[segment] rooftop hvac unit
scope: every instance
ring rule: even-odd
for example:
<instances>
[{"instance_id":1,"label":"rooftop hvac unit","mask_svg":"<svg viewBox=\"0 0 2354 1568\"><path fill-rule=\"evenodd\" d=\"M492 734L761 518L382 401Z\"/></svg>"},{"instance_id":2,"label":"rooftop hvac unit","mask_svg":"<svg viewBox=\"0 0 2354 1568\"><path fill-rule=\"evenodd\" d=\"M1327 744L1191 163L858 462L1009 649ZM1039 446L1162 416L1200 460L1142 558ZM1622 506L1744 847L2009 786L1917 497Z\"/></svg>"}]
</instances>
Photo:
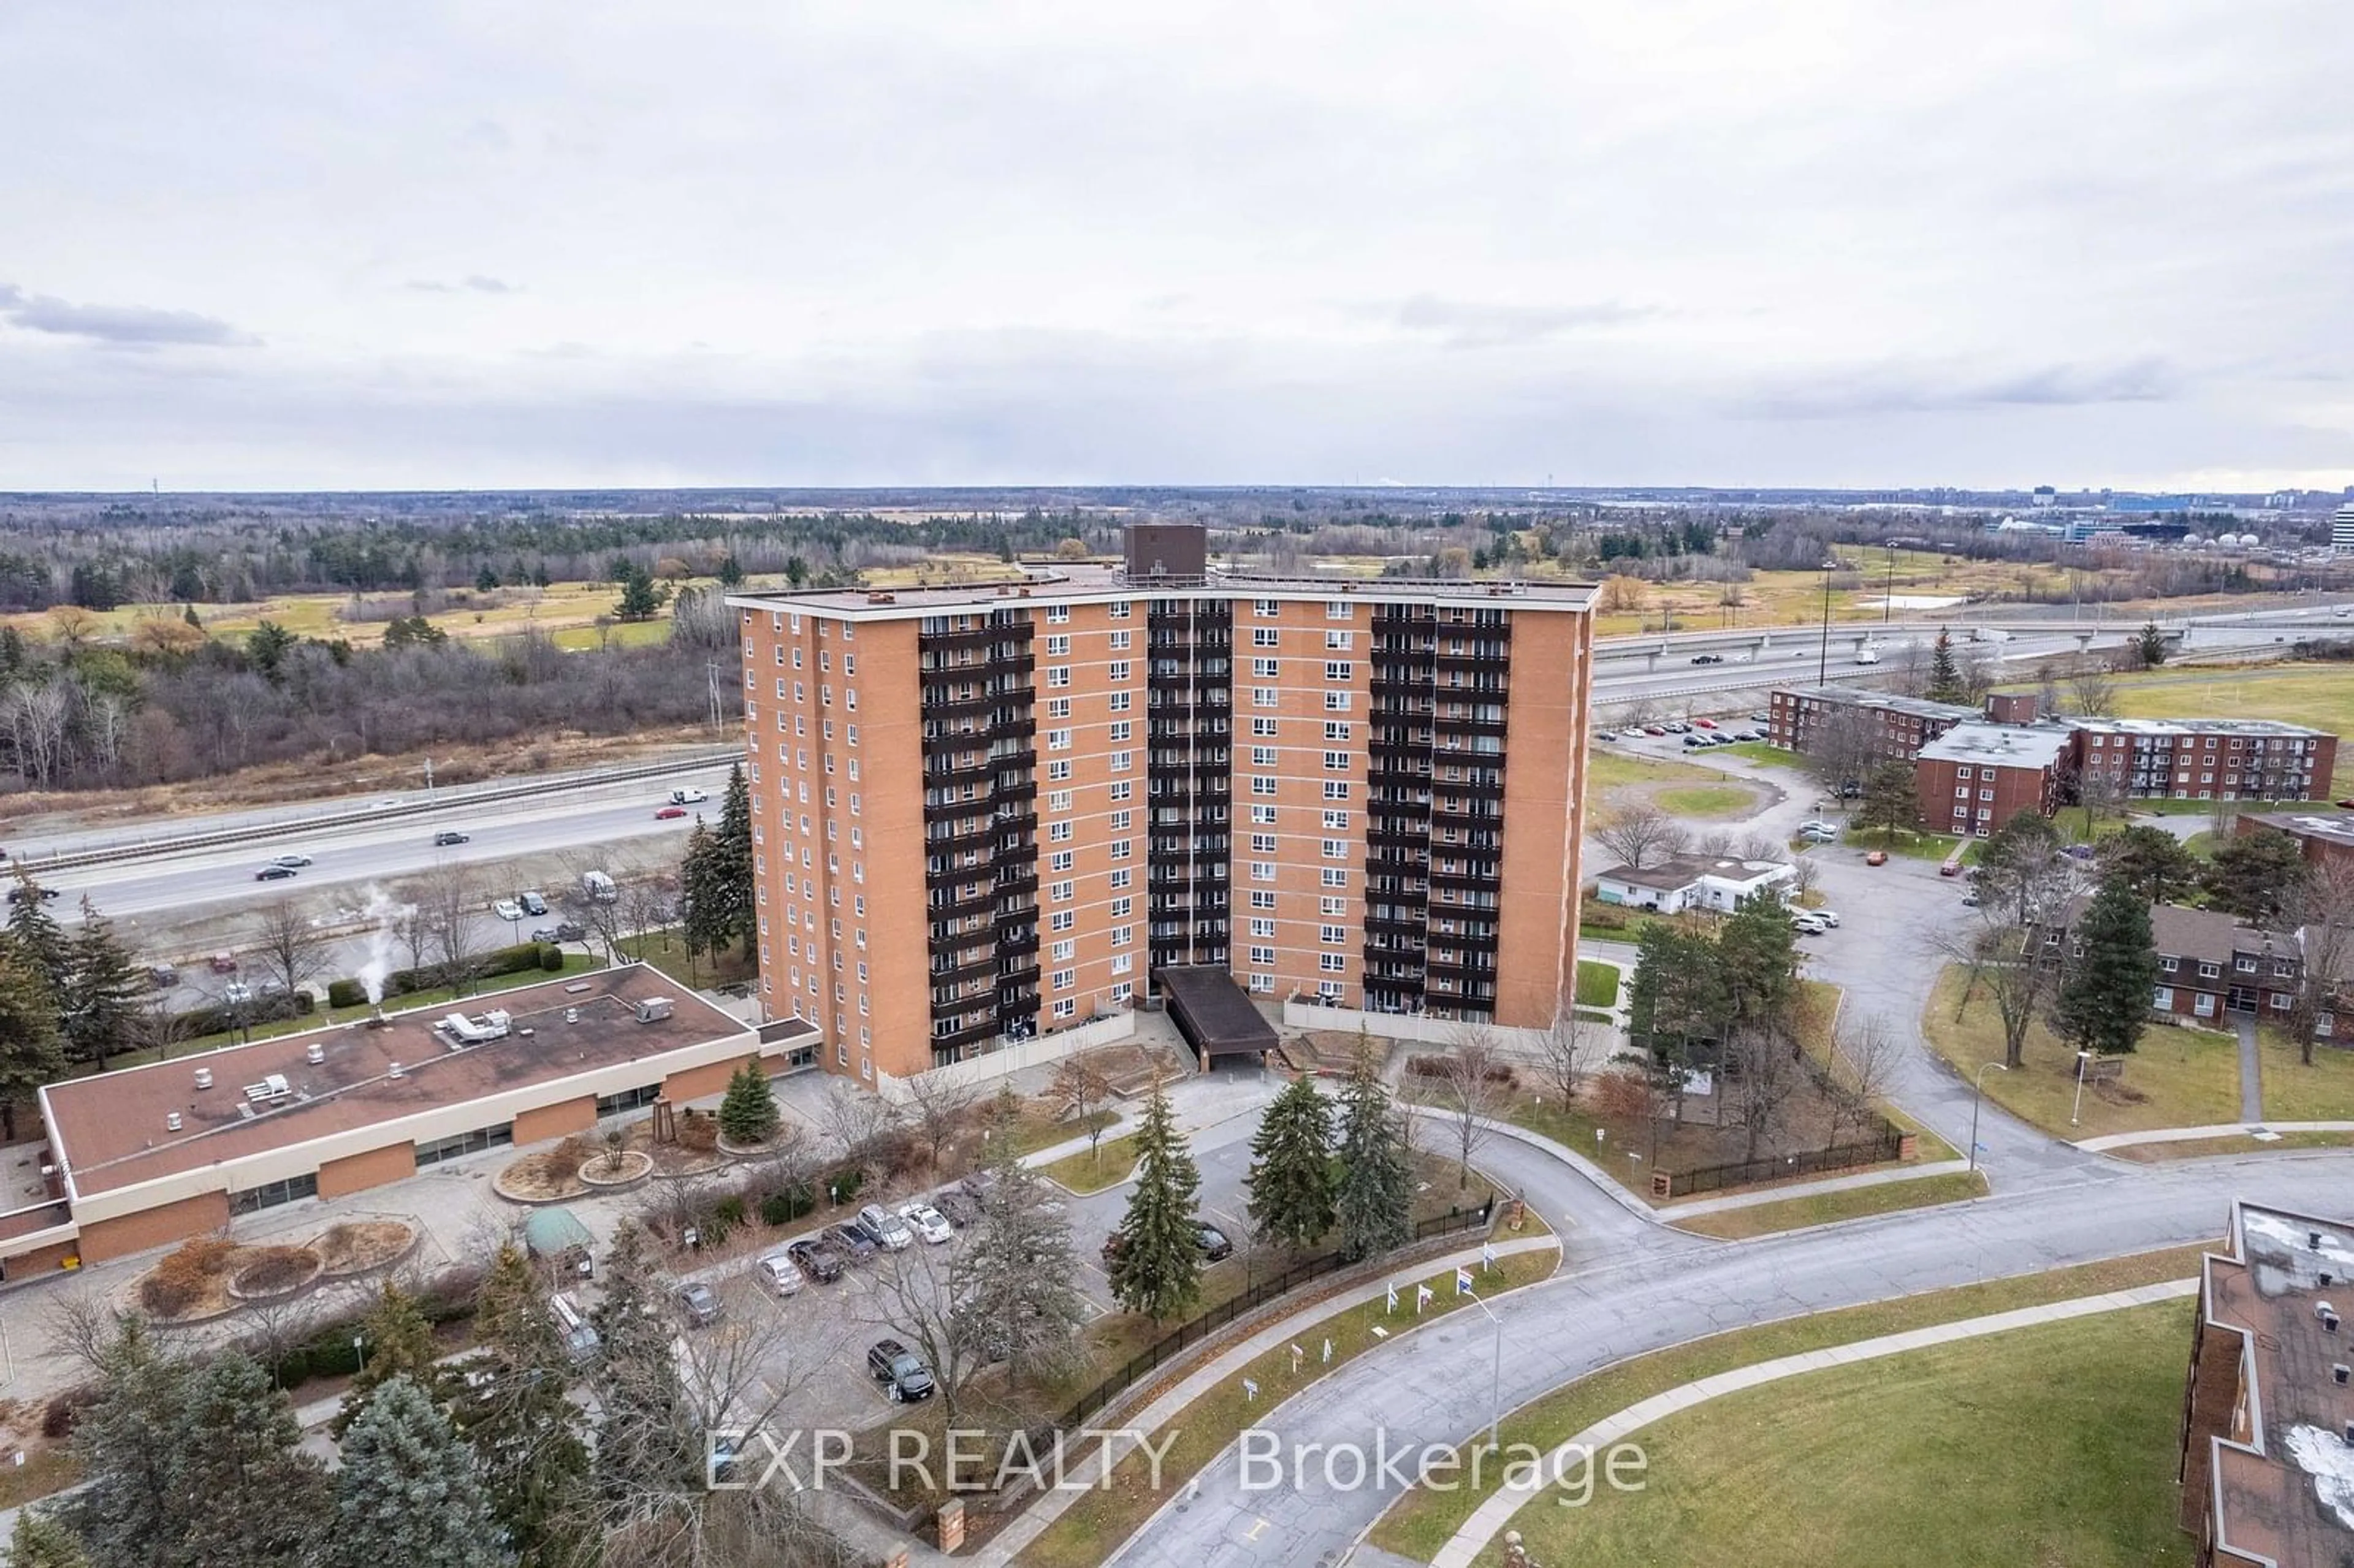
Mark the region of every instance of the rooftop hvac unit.
<instances>
[{"instance_id":1,"label":"rooftop hvac unit","mask_svg":"<svg viewBox=\"0 0 2354 1568\"><path fill-rule=\"evenodd\" d=\"M2334 1304L2328 1300L2323 1299L2316 1302L2314 1308L2317 1318L2327 1319L2334 1314Z\"/></svg>"},{"instance_id":2,"label":"rooftop hvac unit","mask_svg":"<svg viewBox=\"0 0 2354 1568\"><path fill-rule=\"evenodd\" d=\"M194 1078L195 1086L200 1090L213 1087L214 1076L211 1069L207 1067L199 1067L195 1070Z\"/></svg>"},{"instance_id":3,"label":"rooftop hvac unit","mask_svg":"<svg viewBox=\"0 0 2354 1568\"><path fill-rule=\"evenodd\" d=\"M265 1076L260 1082L245 1086L244 1093L248 1102L262 1102L284 1097L291 1092L288 1081L282 1075L271 1074Z\"/></svg>"},{"instance_id":4,"label":"rooftop hvac unit","mask_svg":"<svg viewBox=\"0 0 2354 1568\"><path fill-rule=\"evenodd\" d=\"M387 1076L391 1079L401 1079L404 1075L404 1071L401 1064L396 1061L389 1064L387 1067Z\"/></svg>"},{"instance_id":5,"label":"rooftop hvac unit","mask_svg":"<svg viewBox=\"0 0 2354 1568\"><path fill-rule=\"evenodd\" d=\"M2346 1386L2354 1381L2354 1369L2344 1363L2333 1364L2332 1374L2334 1383L2340 1386Z\"/></svg>"},{"instance_id":6,"label":"rooftop hvac unit","mask_svg":"<svg viewBox=\"0 0 2354 1568\"><path fill-rule=\"evenodd\" d=\"M313 1043L306 1048L306 1062L314 1065L323 1064L324 1056L323 1044Z\"/></svg>"},{"instance_id":7,"label":"rooftop hvac unit","mask_svg":"<svg viewBox=\"0 0 2354 1568\"><path fill-rule=\"evenodd\" d=\"M183 1118L179 1112L174 1111L166 1114L166 1128L168 1131L176 1132L183 1128Z\"/></svg>"},{"instance_id":8,"label":"rooftop hvac unit","mask_svg":"<svg viewBox=\"0 0 2354 1568\"><path fill-rule=\"evenodd\" d=\"M636 1010L636 1019L642 1023L649 1023L668 1019L673 1015L674 1004L673 999L666 997L651 997L640 1002Z\"/></svg>"}]
</instances>

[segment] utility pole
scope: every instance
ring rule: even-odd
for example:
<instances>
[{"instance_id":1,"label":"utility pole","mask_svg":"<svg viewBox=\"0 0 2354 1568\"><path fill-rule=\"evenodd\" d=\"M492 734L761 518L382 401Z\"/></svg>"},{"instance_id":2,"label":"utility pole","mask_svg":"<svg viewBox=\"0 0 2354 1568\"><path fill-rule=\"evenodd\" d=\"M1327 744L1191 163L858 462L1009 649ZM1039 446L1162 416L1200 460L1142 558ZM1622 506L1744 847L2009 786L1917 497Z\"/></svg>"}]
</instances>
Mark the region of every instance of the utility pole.
<instances>
[{"instance_id":1,"label":"utility pole","mask_svg":"<svg viewBox=\"0 0 2354 1568\"><path fill-rule=\"evenodd\" d=\"M719 664L715 659L706 663L710 727L716 732L722 727L722 709L718 676Z\"/></svg>"}]
</instances>

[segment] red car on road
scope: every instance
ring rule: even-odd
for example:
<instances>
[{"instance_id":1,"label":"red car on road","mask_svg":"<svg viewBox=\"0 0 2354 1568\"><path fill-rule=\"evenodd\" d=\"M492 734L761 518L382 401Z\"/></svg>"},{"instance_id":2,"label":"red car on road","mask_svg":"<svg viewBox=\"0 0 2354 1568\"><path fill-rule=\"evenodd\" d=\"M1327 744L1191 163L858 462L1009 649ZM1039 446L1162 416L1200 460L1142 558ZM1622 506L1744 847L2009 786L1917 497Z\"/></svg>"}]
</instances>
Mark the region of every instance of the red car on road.
<instances>
[{"instance_id":1,"label":"red car on road","mask_svg":"<svg viewBox=\"0 0 2354 1568\"><path fill-rule=\"evenodd\" d=\"M656 821L665 821L682 819L690 814L684 807L673 805L661 808L653 814Z\"/></svg>"}]
</instances>

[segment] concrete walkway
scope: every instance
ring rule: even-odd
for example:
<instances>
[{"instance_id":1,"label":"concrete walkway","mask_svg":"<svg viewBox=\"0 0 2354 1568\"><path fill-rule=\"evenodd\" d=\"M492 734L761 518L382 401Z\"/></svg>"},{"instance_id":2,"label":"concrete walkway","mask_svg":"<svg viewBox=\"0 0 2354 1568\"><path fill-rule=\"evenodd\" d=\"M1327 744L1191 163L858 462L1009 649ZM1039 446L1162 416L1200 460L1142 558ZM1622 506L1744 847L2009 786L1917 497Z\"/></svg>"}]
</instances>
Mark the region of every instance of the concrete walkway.
<instances>
[{"instance_id":1,"label":"concrete walkway","mask_svg":"<svg viewBox=\"0 0 2354 1568\"><path fill-rule=\"evenodd\" d=\"M2262 1073L2255 1022L2253 1016L2243 1014L2234 1017L2238 1039L2241 1107L2243 1121L2256 1122L2263 1119Z\"/></svg>"},{"instance_id":2,"label":"concrete walkway","mask_svg":"<svg viewBox=\"0 0 2354 1568\"><path fill-rule=\"evenodd\" d=\"M1392 1284L1421 1279L1448 1269L1476 1266L1481 1252L1476 1247L1407 1266L1400 1277L1381 1278L1343 1293L1320 1299L1268 1324L1198 1367L1143 1408L1120 1418L1122 1427L1150 1435L1178 1417L1185 1407L1238 1373L1244 1365L1299 1335L1301 1326L1384 1298ZM1069 1470L1066 1485L1073 1489L1047 1491L985 1546L954 1560L996 1565L1009 1563L1052 1524L1108 1466L1116 1466L1135 1446L1107 1443L1100 1451ZM1559 1247L1559 1238L1547 1234L1496 1243L1493 1250L1499 1258ZM1190 1482L1167 1499L1156 1514L1184 1499L1194 1489ZM1391 1345L1419 1324L1410 1323L1391 1335ZM1280 1397L1267 1402L1270 1411L1283 1402ZM1120 1553L1115 1549L1104 1560L1114 1561ZM1378 1355L1390 1347L1386 1345L1367 1353Z\"/></svg>"},{"instance_id":3,"label":"concrete walkway","mask_svg":"<svg viewBox=\"0 0 2354 1568\"><path fill-rule=\"evenodd\" d=\"M1814 1351L1737 1368L1672 1389L1617 1412L1575 1435L1548 1456L1541 1473L1548 1474L1579 1452L1598 1453L1648 1425L1725 1394L1805 1373L1909 1352L1923 1348L2192 1296L2198 1291L2198 1280L2184 1279L1961 1320ZM1490 1494L1432 1560L1432 1568L1473 1568L1515 1513L1538 1494L1535 1488L1511 1488Z\"/></svg>"},{"instance_id":4,"label":"concrete walkway","mask_svg":"<svg viewBox=\"0 0 2354 1568\"><path fill-rule=\"evenodd\" d=\"M1686 1217L1767 1204L1786 1200L1968 1171L1970 1168L1966 1160L1955 1159L1863 1172L1735 1193L1722 1197L1675 1202L1656 1212L1661 1220L1671 1224Z\"/></svg>"},{"instance_id":5,"label":"concrete walkway","mask_svg":"<svg viewBox=\"0 0 2354 1568\"><path fill-rule=\"evenodd\" d=\"M2105 1135L2080 1140L2073 1147L2088 1152L2101 1152L2137 1144L2193 1141L2211 1139L2307 1132L2354 1133L2354 1121L2272 1121L2253 1120L2241 1123L2155 1129Z\"/></svg>"}]
</instances>

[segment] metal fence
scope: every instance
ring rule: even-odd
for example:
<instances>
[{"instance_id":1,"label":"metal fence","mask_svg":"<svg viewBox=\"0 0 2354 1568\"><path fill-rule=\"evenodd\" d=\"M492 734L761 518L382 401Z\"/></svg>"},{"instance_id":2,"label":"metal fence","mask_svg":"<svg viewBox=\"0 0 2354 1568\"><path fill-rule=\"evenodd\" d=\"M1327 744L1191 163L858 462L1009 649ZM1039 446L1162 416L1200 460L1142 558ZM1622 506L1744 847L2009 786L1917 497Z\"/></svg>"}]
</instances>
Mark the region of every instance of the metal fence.
<instances>
[{"instance_id":1,"label":"metal fence","mask_svg":"<svg viewBox=\"0 0 2354 1568\"><path fill-rule=\"evenodd\" d=\"M1050 1440L1054 1431L1071 1432L1158 1367L1269 1302L1314 1279L1373 1260L1331 1254L1307 1259L1257 1283L1161 1337L1073 1403L1055 1422L1033 1436L1034 1439ZM1486 1226L1492 1218L1494 1199L1473 1208L1452 1208L1447 1213L1416 1223L1415 1241Z\"/></svg>"},{"instance_id":2,"label":"metal fence","mask_svg":"<svg viewBox=\"0 0 2354 1568\"><path fill-rule=\"evenodd\" d=\"M1686 1171L1653 1171L1652 1182L1654 1197L1676 1197L1755 1183L1881 1163L1900 1158L1903 1134L1893 1125L1883 1123L1880 1134L1866 1140L1831 1146L1826 1149L1706 1167Z\"/></svg>"}]
</instances>

